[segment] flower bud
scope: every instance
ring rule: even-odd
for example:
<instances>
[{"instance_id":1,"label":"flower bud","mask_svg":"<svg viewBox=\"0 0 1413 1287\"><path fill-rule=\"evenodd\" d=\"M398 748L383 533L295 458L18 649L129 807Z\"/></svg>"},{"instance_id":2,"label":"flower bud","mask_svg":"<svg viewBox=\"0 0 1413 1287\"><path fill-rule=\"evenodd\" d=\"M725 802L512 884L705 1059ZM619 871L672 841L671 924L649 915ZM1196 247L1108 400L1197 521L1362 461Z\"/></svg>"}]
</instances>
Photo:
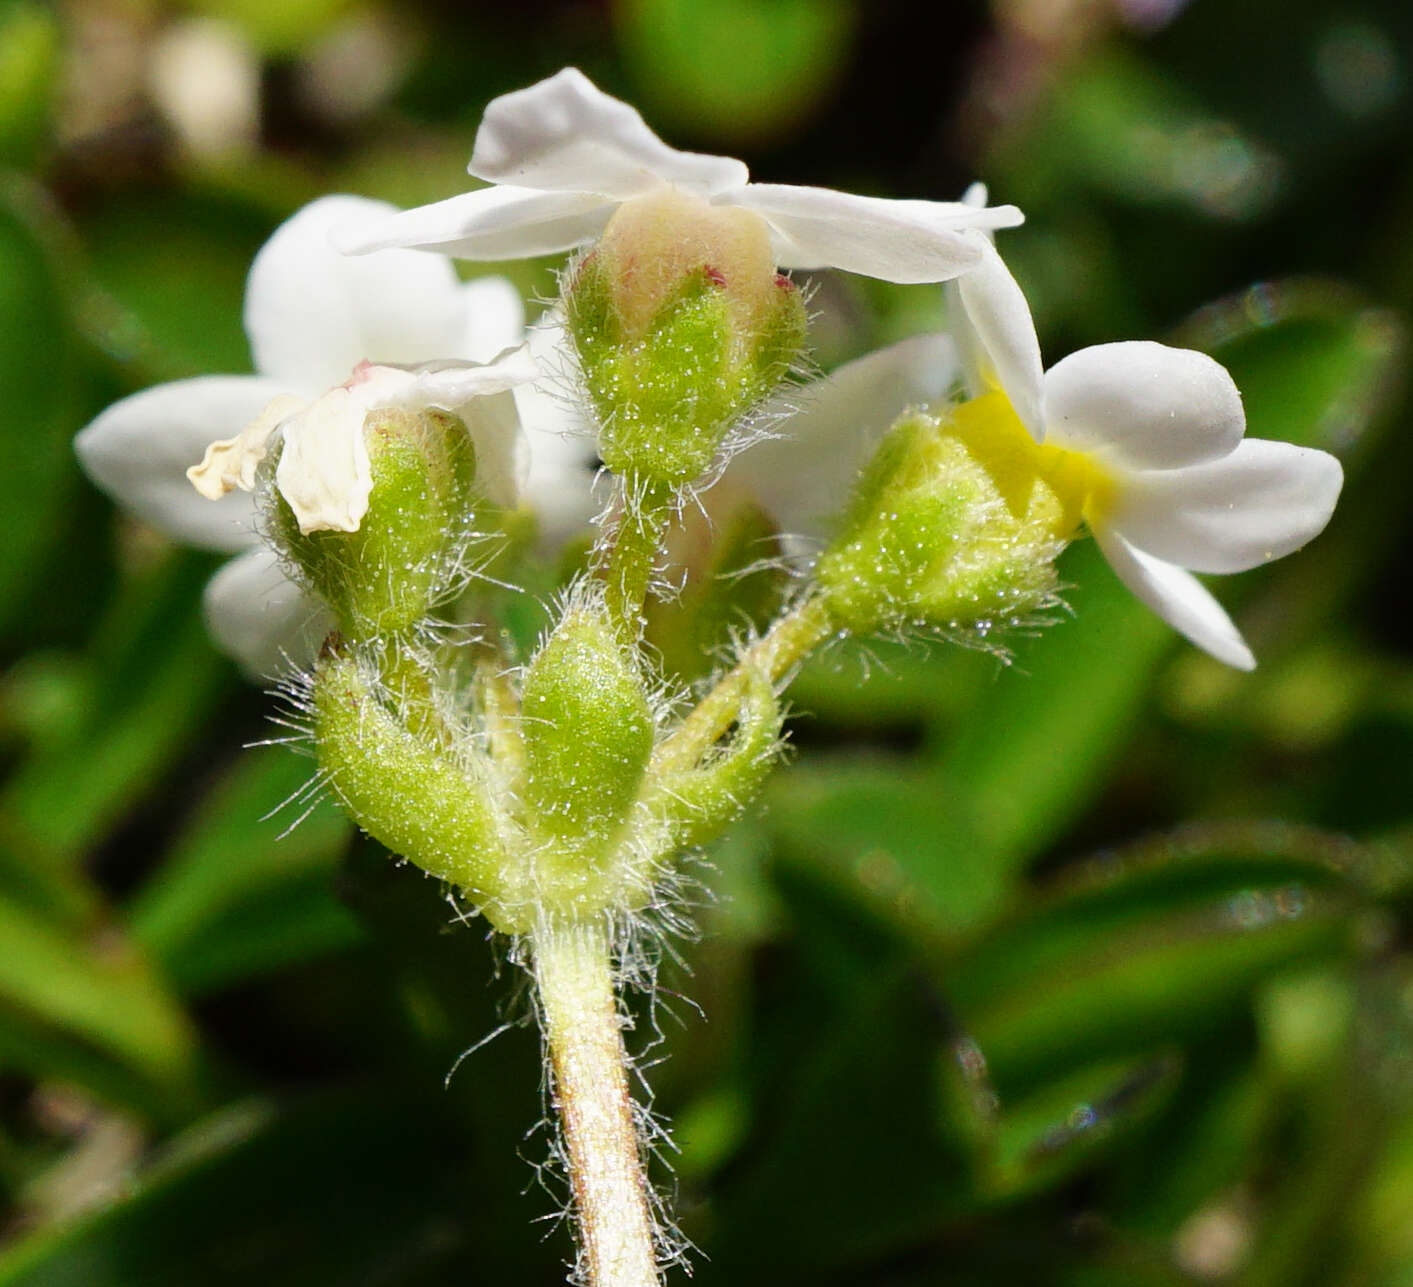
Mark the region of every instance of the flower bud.
<instances>
[{"instance_id":1,"label":"flower bud","mask_svg":"<svg viewBox=\"0 0 1413 1287\"><path fill-rule=\"evenodd\" d=\"M708 844L719 836L758 794L780 753L783 713L772 686L763 674L749 671L743 678L733 734L725 744L714 748L702 761L690 766L654 762L645 794L648 816L658 829L655 836L657 856L664 858L685 848Z\"/></svg>"},{"instance_id":2,"label":"flower bud","mask_svg":"<svg viewBox=\"0 0 1413 1287\"><path fill-rule=\"evenodd\" d=\"M600 421L599 455L610 469L676 488L706 473L728 431L784 379L803 351L806 331L805 309L797 287L775 271L767 226L758 215L745 209L713 205L671 189L624 203L609 223L599 243L578 266L565 287L565 312L586 386Z\"/></svg>"},{"instance_id":3,"label":"flower bud","mask_svg":"<svg viewBox=\"0 0 1413 1287\"><path fill-rule=\"evenodd\" d=\"M341 630L350 638L361 639L406 633L446 596L460 570L465 546L486 503L477 485L477 461L472 439L462 421L445 411L384 408L369 412L361 428L368 455L372 483L366 511L353 531L322 529L303 531L283 493L273 489L273 532L279 544L338 617Z\"/></svg>"},{"instance_id":4,"label":"flower bud","mask_svg":"<svg viewBox=\"0 0 1413 1287\"><path fill-rule=\"evenodd\" d=\"M530 825L552 842L545 866L547 873L562 861L570 868L585 868L610 851L633 806L654 741L654 725L642 678L630 655L622 648L601 607L591 601L572 604L526 671L522 697L524 764L523 802Z\"/></svg>"},{"instance_id":5,"label":"flower bud","mask_svg":"<svg viewBox=\"0 0 1413 1287\"><path fill-rule=\"evenodd\" d=\"M402 719L377 675L380 668L344 642L332 639L315 665L311 695L314 739L322 775L356 822L394 853L458 889L462 895L482 909L497 927L511 932L523 929L524 893L514 885L514 871L498 824L496 802L488 786L490 772L480 752L464 745L455 754L433 740L418 736Z\"/></svg>"},{"instance_id":6,"label":"flower bud","mask_svg":"<svg viewBox=\"0 0 1413 1287\"><path fill-rule=\"evenodd\" d=\"M840 535L821 557L816 570L820 593L839 624L857 634L916 625L986 634L994 626L1013 623L1048 600L1055 590L1054 560L1075 533L1095 484L1077 454L1035 445L1002 395L989 395L936 414L917 412L906 415L890 430L852 498Z\"/></svg>"}]
</instances>

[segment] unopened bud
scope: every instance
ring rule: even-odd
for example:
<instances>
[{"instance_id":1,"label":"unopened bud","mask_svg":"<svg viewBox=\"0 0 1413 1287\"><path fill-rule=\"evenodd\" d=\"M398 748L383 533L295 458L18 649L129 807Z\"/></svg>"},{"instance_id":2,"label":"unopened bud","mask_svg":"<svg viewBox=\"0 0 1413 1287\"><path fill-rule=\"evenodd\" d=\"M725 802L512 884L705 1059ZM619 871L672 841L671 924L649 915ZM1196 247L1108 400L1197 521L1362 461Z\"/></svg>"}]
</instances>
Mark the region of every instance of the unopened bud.
<instances>
[{"instance_id":1,"label":"unopened bud","mask_svg":"<svg viewBox=\"0 0 1413 1287\"><path fill-rule=\"evenodd\" d=\"M311 694L314 736L321 774L358 824L392 851L433 876L451 883L498 927L509 932L521 931L525 894L515 883L516 874L497 824L496 800L484 786L488 777L480 750L464 746L455 755L433 740L418 736L402 719L377 676L378 666L370 659L360 659L353 647L334 637L315 664Z\"/></svg>"},{"instance_id":2,"label":"unopened bud","mask_svg":"<svg viewBox=\"0 0 1413 1287\"><path fill-rule=\"evenodd\" d=\"M581 868L609 851L632 807L654 743L654 725L643 681L630 655L624 650L600 605L588 601L570 607L525 673L522 701L525 770L524 801L535 828L555 842L548 866L560 857Z\"/></svg>"}]
</instances>

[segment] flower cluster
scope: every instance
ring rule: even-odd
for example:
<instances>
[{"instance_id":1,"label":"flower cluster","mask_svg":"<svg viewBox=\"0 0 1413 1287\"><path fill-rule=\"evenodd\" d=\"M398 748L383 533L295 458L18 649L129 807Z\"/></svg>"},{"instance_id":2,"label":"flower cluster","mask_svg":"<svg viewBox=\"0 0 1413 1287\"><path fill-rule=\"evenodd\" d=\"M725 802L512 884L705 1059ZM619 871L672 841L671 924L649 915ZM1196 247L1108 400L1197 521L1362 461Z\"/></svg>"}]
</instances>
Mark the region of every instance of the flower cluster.
<instances>
[{"instance_id":1,"label":"flower cluster","mask_svg":"<svg viewBox=\"0 0 1413 1287\"><path fill-rule=\"evenodd\" d=\"M610 273L617 311L641 330L699 264L708 287L721 278L749 327L755 258L771 269L830 266L898 282L951 282L953 335L909 340L765 404L771 438L728 466L723 491L755 498L789 538L820 537L888 424L906 407L940 403L960 381L973 398L996 398L999 419L1019 421L1037 449L1028 464L1049 477L1067 471L1082 480L1076 508L1119 577L1165 620L1222 661L1247 669L1255 662L1227 614L1190 572L1238 572L1293 551L1323 529L1341 485L1339 463L1323 452L1244 438L1241 399L1227 372L1205 355L1146 342L1100 345L1071 355L1045 373L1027 303L992 242L992 231L1021 222L1014 207L987 207L979 184L960 202L894 200L752 182L740 161L672 150L632 110L572 69L495 101L486 110L469 169L489 186L407 212L356 197L322 198L279 229L251 267L245 315L256 375L196 378L142 392L105 411L77 440L88 472L132 510L182 541L243 554L214 578L206 602L213 635L254 675L306 656L326 621L262 539L253 492L272 438L282 446L272 478L304 530L357 530L372 485L362 424L378 407L441 408L463 420L476 445L479 485L504 508L526 503L555 540L583 527L597 506L590 488L599 451L555 382L565 362L562 318L550 318L529 354L520 301L507 281L487 276L462 285L445 259L415 249L486 261L572 250L597 241L629 264ZM656 244L668 268L651 281L643 266ZM622 425L618 407L598 406L598 419ZM702 446L702 462L721 445L714 437Z\"/></svg>"},{"instance_id":2,"label":"flower cluster","mask_svg":"<svg viewBox=\"0 0 1413 1287\"><path fill-rule=\"evenodd\" d=\"M805 656L838 636L923 630L974 643L1057 602L1056 557L1086 528L1122 581L1164 620L1219 660L1245 670L1256 664L1237 627L1193 572L1240 572L1293 552L1326 526L1343 482L1339 463L1324 452L1246 438L1242 400L1227 371L1206 355L1146 341L1095 345L1044 369L1030 308L992 240L1022 217L975 187L959 202L887 199L752 182L740 161L672 150L633 111L570 69L488 106L469 168L487 187L413 211L351 196L324 197L287 221L254 260L244 310L255 374L183 379L119 401L79 435L81 462L122 504L180 540L238 555L212 579L205 600L214 637L254 676L294 670L285 691L306 717L324 782L363 828L521 943L536 977L590 1282L655 1282L655 1230L641 1175L613 990L614 970L650 918L670 919L674 856L714 839L758 792L781 747L781 692ZM947 283L951 333L915 336L807 382L808 315L790 268L836 268L902 284ZM520 297L499 277L460 282L447 256L486 261L568 252L558 302L527 333ZM498 589L547 591L545 630L533 648Z\"/></svg>"}]
</instances>

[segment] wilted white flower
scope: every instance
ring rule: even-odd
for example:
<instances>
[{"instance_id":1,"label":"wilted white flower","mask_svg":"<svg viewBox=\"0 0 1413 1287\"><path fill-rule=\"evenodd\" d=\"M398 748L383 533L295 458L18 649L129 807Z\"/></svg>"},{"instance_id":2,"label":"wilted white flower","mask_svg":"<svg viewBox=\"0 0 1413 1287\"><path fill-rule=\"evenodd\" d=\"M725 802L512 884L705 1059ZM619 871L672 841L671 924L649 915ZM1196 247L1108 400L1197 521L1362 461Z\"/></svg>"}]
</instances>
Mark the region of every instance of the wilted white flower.
<instances>
[{"instance_id":1,"label":"wilted white flower","mask_svg":"<svg viewBox=\"0 0 1413 1287\"><path fill-rule=\"evenodd\" d=\"M507 507L515 504L519 427L510 390L536 380L540 372L524 346L508 350L487 364L441 363L413 369L360 362L348 380L311 401L281 394L235 437L210 443L201 462L185 471L196 490L208 500L218 501L234 489L254 491L258 466L265 457L270 439L278 432L284 443L275 473L275 485L292 510L301 531L357 531L368 506L372 485L371 464L364 426L368 413L385 407L413 411L436 408L457 414L475 441L478 486L494 502Z\"/></svg>"},{"instance_id":2,"label":"wilted white flower","mask_svg":"<svg viewBox=\"0 0 1413 1287\"><path fill-rule=\"evenodd\" d=\"M369 408L392 403L457 407L495 382L502 388L529 373L521 359L508 371L466 364L487 361L524 339L523 305L511 284L496 277L461 284L447 261L405 251L352 261L331 249L327 236L335 223L393 213L388 204L350 196L327 196L305 207L280 227L256 256L247 282L244 320L257 374L204 376L161 385L125 398L97 417L75 440L79 458L91 477L131 512L184 544L240 554L212 577L204 599L212 637L254 677L271 673L284 656L321 636L327 624L318 608L285 574L257 531L255 498L239 484L252 482L259 441L281 423L295 449L276 477L309 526L355 526L364 471L357 456L362 441L347 428ZM484 475L510 494L528 462L512 425L486 428ZM212 500L198 493L185 474L217 440L226 440L200 476ZM539 466L539 487L557 493L570 460L556 473L553 450ZM537 427L531 435L558 448L557 437Z\"/></svg>"}]
</instances>

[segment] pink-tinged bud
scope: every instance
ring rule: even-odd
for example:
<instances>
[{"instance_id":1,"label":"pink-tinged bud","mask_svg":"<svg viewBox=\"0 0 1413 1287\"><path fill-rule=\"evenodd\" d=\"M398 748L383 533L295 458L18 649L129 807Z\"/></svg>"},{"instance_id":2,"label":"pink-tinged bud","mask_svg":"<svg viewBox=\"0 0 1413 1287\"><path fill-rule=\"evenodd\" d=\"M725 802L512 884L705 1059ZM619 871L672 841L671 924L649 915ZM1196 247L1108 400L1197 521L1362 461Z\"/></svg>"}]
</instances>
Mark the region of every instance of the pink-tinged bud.
<instances>
[{"instance_id":1,"label":"pink-tinged bud","mask_svg":"<svg viewBox=\"0 0 1413 1287\"><path fill-rule=\"evenodd\" d=\"M601 238L565 283L565 314L588 392L600 420L599 454L610 469L653 483L683 487L708 471L730 429L781 382L802 355L806 331L805 305L792 281L776 272L767 225L756 213L737 207L716 206L668 187L620 206Z\"/></svg>"},{"instance_id":2,"label":"pink-tinged bud","mask_svg":"<svg viewBox=\"0 0 1413 1287\"><path fill-rule=\"evenodd\" d=\"M753 211L733 206L713 206L700 199L669 187L660 192L624 203L612 218L595 250L599 269L604 275L622 338L630 342L644 336L661 310L697 275L724 294L738 335L745 339L757 330L771 310L777 278L766 223Z\"/></svg>"}]
</instances>

